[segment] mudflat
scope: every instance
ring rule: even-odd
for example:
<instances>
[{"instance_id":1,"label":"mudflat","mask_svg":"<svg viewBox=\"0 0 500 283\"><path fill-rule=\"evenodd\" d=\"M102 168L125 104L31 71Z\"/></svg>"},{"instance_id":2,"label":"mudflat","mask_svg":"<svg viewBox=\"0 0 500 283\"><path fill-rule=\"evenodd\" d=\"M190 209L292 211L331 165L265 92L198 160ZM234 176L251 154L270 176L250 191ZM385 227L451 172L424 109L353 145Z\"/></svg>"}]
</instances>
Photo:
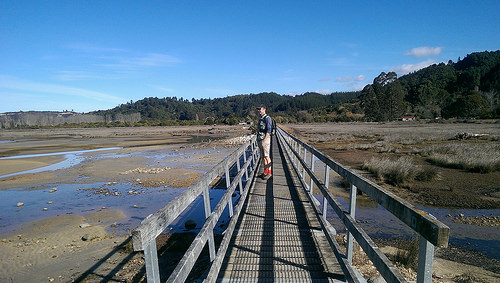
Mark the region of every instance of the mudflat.
<instances>
[{"instance_id":1,"label":"mudflat","mask_svg":"<svg viewBox=\"0 0 500 283\"><path fill-rule=\"evenodd\" d=\"M0 193L7 196L11 190L38 194L50 201L20 199L7 204L0 216L4 230L14 217L19 223L10 231L0 235L0 282L70 282L74 281L99 282L105 277L118 278L123 281L143 280L143 261L139 253L132 253L129 235L119 223L135 216L111 205L88 209L84 205L76 210L64 211L69 208L63 194L73 198L76 193L88 199L90 203L97 202L102 198L111 198L120 194L114 187L129 183L128 194L140 196L155 193L157 189L170 190L187 187L221 160L242 142L239 137L249 134L248 128L241 126L192 126L188 127L165 127L68 129L0 130L0 157L11 157L0 159L0 176L18 173L59 163L70 157L67 153L84 150L107 149L103 151L80 152L79 159L75 164L52 170L21 174L0 178ZM73 192L60 188L65 187L82 186ZM137 203L137 211L141 211L148 203ZM104 184L99 187L85 187L96 183ZM165 167L165 162L178 165ZM33 221L25 221L30 218L38 219ZM12 158L21 155L25 158Z\"/></svg>"}]
</instances>

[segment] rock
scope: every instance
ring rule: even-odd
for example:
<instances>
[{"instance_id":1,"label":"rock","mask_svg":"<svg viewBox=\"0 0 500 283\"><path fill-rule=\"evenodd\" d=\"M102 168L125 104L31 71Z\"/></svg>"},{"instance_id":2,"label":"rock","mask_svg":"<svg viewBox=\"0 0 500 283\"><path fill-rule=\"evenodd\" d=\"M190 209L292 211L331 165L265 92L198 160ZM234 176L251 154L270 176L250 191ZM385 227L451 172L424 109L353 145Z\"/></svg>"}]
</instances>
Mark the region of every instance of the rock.
<instances>
[{"instance_id":1,"label":"rock","mask_svg":"<svg viewBox=\"0 0 500 283\"><path fill-rule=\"evenodd\" d=\"M91 225L87 223L83 223L79 225L80 228L84 228L92 226Z\"/></svg>"},{"instance_id":2,"label":"rock","mask_svg":"<svg viewBox=\"0 0 500 283\"><path fill-rule=\"evenodd\" d=\"M370 283L384 283L386 282L382 276L375 276L370 278L369 278L367 282Z\"/></svg>"},{"instance_id":3,"label":"rock","mask_svg":"<svg viewBox=\"0 0 500 283\"><path fill-rule=\"evenodd\" d=\"M133 205L134 208L139 208L139 206L137 205Z\"/></svg>"},{"instance_id":4,"label":"rock","mask_svg":"<svg viewBox=\"0 0 500 283\"><path fill-rule=\"evenodd\" d=\"M86 241L89 240L90 236L88 234L84 234L81 238L82 241Z\"/></svg>"},{"instance_id":5,"label":"rock","mask_svg":"<svg viewBox=\"0 0 500 283\"><path fill-rule=\"evenodd\" d=\"M52 188L49 192L49 193L53 193L57 191L57 188Z\"/></svg>"},{"instance_id":6,"label":"rock","mask_svg":"<svg viewBox=\"0 0 500 283\"><path fill-rule=\"evenodd\" d=\"M21 207L25 205L24 204L23 202L18 202L17 205L17 207Z\"/></svg>"},{"instance_id":7,"label":"rock","mask_svg":"<svg viewBox=\"0 0 500 283\"><path fill-rule=\"evenodd\" d=\"M53 201L48 201L47 204L53 204Z\"/></svg>"},{"instance_id":8,"label":"rock","mask_svg":"<svg viewBox=\"0 0 500 283\"><path fill-rule=\"evenodd\" d=\"M184 225L187 230L191 230L195 228L197 224L195 221L190 219L191 220L186 221L185 224L186 225Z\"/></svg>"},{"instance_id":9,"label":"rock","mask_svg":"<svg viewBox=\"0 0 500 283\"><path fill-rule=\"evenodd\" d=\"M43 207L43 211L47 211L49 209L45 207L44 209Z\"/></svg>"}]
</instances>

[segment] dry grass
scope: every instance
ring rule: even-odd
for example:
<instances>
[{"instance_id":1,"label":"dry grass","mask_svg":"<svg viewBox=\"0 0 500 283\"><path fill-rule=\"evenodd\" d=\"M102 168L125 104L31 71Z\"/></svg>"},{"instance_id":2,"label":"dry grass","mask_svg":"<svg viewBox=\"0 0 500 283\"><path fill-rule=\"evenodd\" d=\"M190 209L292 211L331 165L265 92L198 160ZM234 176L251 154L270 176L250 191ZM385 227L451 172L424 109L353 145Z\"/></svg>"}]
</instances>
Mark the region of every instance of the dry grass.
<instances>
[{"instance_id":1,"label":"dry grass","mask_svg":"<svg viewBox=\"0 0 500 283\"><path fill-rule=\"evenodd\" d=\"M374 174L378 179L390 184L398 185L416 180L423 181L427 181L431 180L437 176L437 172L434 170L428 169L414 163L412 158L407 157L401 157L398 159L394 160L387 158L381 158L373 157L369 160L364 162L363 169L367 170Z\"/></svg>"},{"instance_id":2,"label":"dry grass","mask_svg":"<svg viewBox=\"0 0 500 283\"><path fill-rule=\"evenodd\" d=\"M416 271L418 262L419 243L417 238L412 240L398 239L397 246L397 252L393 259L396 262L402 265L407 268L411 268Z\"/></svg>"},{"instance_id":3,"label":"dry grass","mask_svg":"<svg viewBox=\"0 0 500 283\"><path fill-rule=\"evenodd\" d=\"M452 143L454 144L438 145L427 149L426 152L429 156L427 160L439 166L466 170L472 172L487 173L500 170L500 144L484 143Z\"/></svg>"}]
</instances>

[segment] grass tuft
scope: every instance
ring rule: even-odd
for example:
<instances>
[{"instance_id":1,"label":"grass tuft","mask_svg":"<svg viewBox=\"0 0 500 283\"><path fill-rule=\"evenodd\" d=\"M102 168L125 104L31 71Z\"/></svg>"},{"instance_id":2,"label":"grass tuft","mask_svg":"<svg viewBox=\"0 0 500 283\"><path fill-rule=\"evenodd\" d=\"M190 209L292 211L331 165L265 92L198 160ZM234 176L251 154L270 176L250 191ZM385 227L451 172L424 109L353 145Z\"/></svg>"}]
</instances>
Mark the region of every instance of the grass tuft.
<instances>
[{"instance_id":1,"label":"grass tuft","mask_svg":"<svg viewBox=\"0 0 500 283\"><path fill-rule=\"evenodd\" d=\"M418 239L416 238L412 240L404 239L398 239L397 244L397 251L394 257L394 261L399 263L407 268L411 268L415 270L417 269L418 260L419 244Z\"/></svg>"},{"instance_id":2,"label":"grass tuft","mask_svg":"<svg viewBox=\"0 0 500 283\"><path fill-rule=\"evenodd\" d=\"M472 172L485 173L500 171L500 144L456 143L453 144L441 145L432 147L426 151L429 156L427 160L432 163L442 167L461 169Z\"/></svg>"},{"instance_id":3,"label":"grass tuft","mask_svg":"<svg viewBox=\"0 0 500 283\"><path fill-rule=\"evenodd\" d=\"M415 180L424 181L429 181L437 176L437 172L433 170L415 164L411 158L407 157L401 157L397 160L393 160L388 158L382 158L372 157L369 161L365 161L363 165L363 169L367 170L374 174L378 179L390 184L398 185Z\"/></svg>"}]
</instances>

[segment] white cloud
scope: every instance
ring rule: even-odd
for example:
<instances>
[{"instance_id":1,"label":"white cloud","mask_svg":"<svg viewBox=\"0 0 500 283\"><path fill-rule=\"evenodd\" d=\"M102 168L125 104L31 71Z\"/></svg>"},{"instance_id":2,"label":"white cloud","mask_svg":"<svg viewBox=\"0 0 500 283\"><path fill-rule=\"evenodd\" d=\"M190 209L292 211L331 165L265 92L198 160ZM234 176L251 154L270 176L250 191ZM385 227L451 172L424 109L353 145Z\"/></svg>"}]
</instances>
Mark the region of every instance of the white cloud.
<instances>
[{"instance_id":1,"label":"white cloud","mask_svg":"<svg viewBox=\"0 0 500 283\"><path fill-rule=\"evenodd\" d=\"M115 62L99 64L101 66L115 69L126 70L134 70L139 68L152 67L161 67L172 66L176 64L181 62L181 60L175 57L169 55L157 53L151 53L141 56L131 57L127 57L121 56L108 58Z\"/></svg>"},{"instance_id":2,"label":"white cloud","mask_svg":"<svg viewBox=\"0 0 500 283\"><path fill-rule=\"evenodd\" d=\"M314 92L326 95L327 94L331 94L331 90L329 89L320 89L322 90L317 90Z\"/></svg>"},{"instance_id":3,"label":"white cloud","mask_svg":"<svg viewBox=\"0 0 500 283\"><path fill-rule=\"evenodd\" d=\"M345 77L340 77L336 78L336 80L334 81L339 82L346 82L351 81L353 77L351 76L343 76Z\"/></svg>"},{"instance_id":4,"label":"white cloud","mask_svg":"<svg viewBox=\"0 0 500 283\"><path fill-rule=\"evenodd\" d=\"M433 59L429 59L427 60L419 63L413 64L405 64L398 66L394 67L388 71L393 71L397 73L398 76L402 76L429 66L436 63Z\"/></svg>"},{"instance_id":5,"label":"white cloud","mask_svg":"<svg viewBox=\"0 0 500 283\"><path fill-rule=\"evenodd\" d=\"M165 92L170 93L174 92L174 90L170 88L156 85L152 85L150 86L158 90Z\"/></svg>"},{"instance_id":6,"label":"white cloud","mask_svg":"<svg viewBox=\"0 0 500 283\"><path fill-rule=\"evenodd\" d=\"M338 77L335 81L338 82L349 82L353 81L360 82L365 80L366 78L366 76L364 75L359 75L355 77L351 76Z\"/></svg>"},{"instance_id":7,"label":"white cloud","mask_svg":"<svg viewBox=\"0 0 500 283\"><path fill-rule=\"evenodd\" d=\"M18 91L31 92L36 93L53 94L74 96L79 97L101 101L119 103L123 101L123 99L119 97L100 92L78 88L71 87L60 85L34 82L21 79L9 76L0 75L0 88Z\"/></svg>"},{"instance_id":8,"label":"white cloud","mask_svg":"<svg viewBox=\"0 0 500 283\"><path fill-rule=\"evenodd\" d=\"M59 70L61 71L56 71L54 78L59 80L66 81L86 80L89 79L117 79L118 77L116 76L101 74L91 72L81 71Z\"/></svg>"},{"instance_id":9,"label":"white cloud","mask_svg":"<svg viewBox=\"0 0 500 283\"><path fill-rule=\"evenodd\" d=\"M98 53L109 52L113 53L120 52L127 52L127 50L119 48L114 48L102 47L86 43L75 43L71 44L68 44L63 47L69 49L79 52L86 53Z\"/></svg>"},{"instance_id":10,"label":"white cloud","mask_svg":"<svg viewBox=\"0 0 500 283\"><path fill-rule=\"evenodd\" d=\"M405 55L408 56L412 56L418 58L428 57L438 55L442 52L443 48L444 47L432 47L424 46L422 47L418 47L406 52Z\"/></svg>"},{"instance_id":11,"label":"white cloud","mask_svg":"<svg viewBox=\"0 0 500 283\"><path fill-rule=\"evenodd\" d=\"M359 82L364 81L365 81L366 77L365 75L358 75L354 80Z\"/></svg>"},{"instance_id":12,"label":"white cloud","mask_svg":"<svg viewBox=\"0 0 500 283\"><path fill-rule=\"evenodd\" d=\"M331 80L331 78L322 78L318 80L320 81L318 82L326 82Z\"/></svg>"},{"instance_id":13,"label":"white cloud","mask_svg":"<svg viewBox=\"0 0 500 283\"><path fill-rule=\"evenodd\" d=\"M179 59L169 55L157 53L150 53L143 56L127 59L124 60L124 62L130 65L136 66L147 67L170 66L174 64L178 63L181 61Z\"/></svg>"}]
</instances>

